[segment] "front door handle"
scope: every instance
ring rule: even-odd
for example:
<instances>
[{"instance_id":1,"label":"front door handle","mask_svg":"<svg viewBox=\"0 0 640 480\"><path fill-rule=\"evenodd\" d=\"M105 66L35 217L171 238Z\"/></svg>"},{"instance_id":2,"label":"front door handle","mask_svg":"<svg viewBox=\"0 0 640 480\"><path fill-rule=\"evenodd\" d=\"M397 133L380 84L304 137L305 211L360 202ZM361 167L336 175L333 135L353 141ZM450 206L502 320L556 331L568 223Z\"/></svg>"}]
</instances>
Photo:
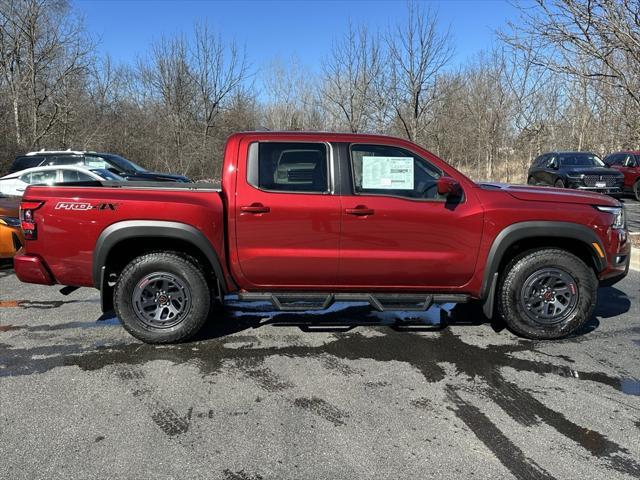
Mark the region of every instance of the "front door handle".
<instances>
[{"instance_id":1,"label":"front door handle","mask_svg":"<svg viewBox=\"0 0 640 480\"><path fill-rule=\"evenodd\" d=\"M270 212L270 208L260 203L253 203L252 205L248 206L241 206L240 208L241 212L245 213L258 214L266 213Z\"/></svg>"},{"instance_id":2,"label":"front door handle","mask_svg":"<svg viewBox=\"0 0 640 480\"><path fill-rule=\"evenodd\" d=\"M351 215L362 216L374 215L374 210L367 207L363 205L359 205L354 208L346 208L344 212Z\"/></svg>"}]
</instances>

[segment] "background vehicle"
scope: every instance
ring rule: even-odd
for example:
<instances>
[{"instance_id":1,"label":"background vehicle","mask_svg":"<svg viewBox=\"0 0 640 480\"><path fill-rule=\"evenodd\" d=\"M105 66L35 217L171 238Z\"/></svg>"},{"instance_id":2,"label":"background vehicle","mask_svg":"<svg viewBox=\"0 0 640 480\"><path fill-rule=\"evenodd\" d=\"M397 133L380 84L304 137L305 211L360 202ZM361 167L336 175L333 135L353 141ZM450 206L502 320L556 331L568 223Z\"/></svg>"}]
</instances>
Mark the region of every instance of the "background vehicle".
<instances>
[{"instance_id":1,"label":"background vehicle","mask_svg":"<svg viewBox=\"0 0 640 480\"><path fill-rule=\"evenodd\" d=\"M534 161L528 172L528 185L553 186L559 188L568 188L612 194L618 194L622 192L623 182L623 175L615 170L608 168L598 156L589 152L551 152L538 156Z\"/></svg>"},{"instance_id":2,"label":"background vehicle","mask_svg":"<svg viewBox=\"0 0 640 480\"><path fill-rule=\"evenodd\" d=\"M30 168L0 178L0 192L6 195L21 196L29 185L52 185L58 183L66 183L89 182L109 180L114 181L121 181L125 179L105 169L90 169L74 165L61 166L50 166Z\"/></svg>"},{"instance_id":3,"label":"background vehicle","mask_svg":"<svg viewBox=\"0 0 640 480\"><path fill-rule=\"evenodd\" d=\"M21 248L24 243L24 237L21 230L18 210L19 210L20 197L11 197L0 194L0 259L5 259L13 257L17 251Z\"/></svg>"},{"instance_id":4,"label":"background vehicle","mask_svg":"<svg viewBox=\"0 0 640 480\"><path fill-rule=\"evenodd\" d=\"M624 191L633 194L636 200L640 201L640 151L625 151L621 152L613 153L604 158L604 162L612 168L620 172L624 175Z\"/></svg>"},{"instance_id":5,"label":"background vehicle","mask_svg":"<svg viewBox=\"0 0 640 480\"><path fill-rule=\"evenodd\" d=\"M191 182L191 180L181 175L153 172L149 171L129 160L115 154L68 150L66 151L46 151L30 152L25 155L16 157L10 169L11 173L38 166L67 165L81 165L91 169L100 169L107 170L128 180L145 181Z\"/></svg>"},{"instance_id":6,"label":"background vehicle","mask_svg":"<svg viewBox=\"0 0 640 480\"><path fill-rule=\"evenodd\" d=\"M499 312L513 331L531 338L559 338L577 330L592 316L596 303L598 283L613 284L628 273L630 249L622 205L614 199L598 194L533 187L476 184L429 152L406 140L382 136L349 134L250 132L231 135L225 148L221 188L192 184L105 182L100 186L29 187L21 204L21 221L26 240L25 252L14 258L16 276L24 282L100 288L103 310L114 308L126 330L145 342L164 343L186 340L196 333L226 293L237 292L243 300L270 300L276 308L287 310L324 309L337 300L368 301L375 309L424 310L434 303L480 300L488 318Z\"/></svg>"}]
</instances>

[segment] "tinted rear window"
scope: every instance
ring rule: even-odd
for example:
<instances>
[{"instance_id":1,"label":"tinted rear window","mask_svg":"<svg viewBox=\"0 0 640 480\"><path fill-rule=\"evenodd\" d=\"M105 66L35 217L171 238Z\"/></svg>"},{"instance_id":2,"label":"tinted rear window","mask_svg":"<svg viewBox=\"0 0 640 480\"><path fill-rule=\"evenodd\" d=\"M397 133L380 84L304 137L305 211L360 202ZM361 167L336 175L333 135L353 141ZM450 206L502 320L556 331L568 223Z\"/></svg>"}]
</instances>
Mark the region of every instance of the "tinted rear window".
<instances>
[{"instance_id":1,"label":"tinted rear window","mask_svg":"<svg viewBox=\"0 0 640 480\"><path fill-rule=\"evenodd\" d=\"M39 166L43 160L43 157L31 156L24 156L22 157L17 157L14 161L12 166L10 170L11 173L34 167Z\"/></svg>"},{"instance_id":2,"label":"tinted rear window","mask_svg":"<svg viewBox=\"0 0 640 480\"><path fill-rule=\"evenodd\" d=\"M82 164L82 156L76 156L64 155L62 156L50 156L45 159L44 165L78 165Z\"/></svg>"}]
</instances>

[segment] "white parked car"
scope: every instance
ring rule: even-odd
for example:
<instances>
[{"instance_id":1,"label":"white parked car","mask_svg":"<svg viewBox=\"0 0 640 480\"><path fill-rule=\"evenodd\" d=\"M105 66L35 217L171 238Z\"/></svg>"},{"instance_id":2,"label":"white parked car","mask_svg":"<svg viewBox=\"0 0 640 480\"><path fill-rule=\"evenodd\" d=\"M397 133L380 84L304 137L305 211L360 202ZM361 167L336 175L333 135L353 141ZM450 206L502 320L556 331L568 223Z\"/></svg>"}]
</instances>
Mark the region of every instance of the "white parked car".
<instances>
[{"instance_id":1,"label":"white parked car","mask_svg":"<svg viewBox=\"0 0 640 480\"><path fill-rule=\"evenodd\" d=\"M48 166L29 168L21 171L15 172L0 178L0 193L11 196L22 196L29 185L52 185L55 183L70 183L100 181L121 181L125 179L105 169L91 169L75 165L61 166Z\"/></svg>"}]
</instances>

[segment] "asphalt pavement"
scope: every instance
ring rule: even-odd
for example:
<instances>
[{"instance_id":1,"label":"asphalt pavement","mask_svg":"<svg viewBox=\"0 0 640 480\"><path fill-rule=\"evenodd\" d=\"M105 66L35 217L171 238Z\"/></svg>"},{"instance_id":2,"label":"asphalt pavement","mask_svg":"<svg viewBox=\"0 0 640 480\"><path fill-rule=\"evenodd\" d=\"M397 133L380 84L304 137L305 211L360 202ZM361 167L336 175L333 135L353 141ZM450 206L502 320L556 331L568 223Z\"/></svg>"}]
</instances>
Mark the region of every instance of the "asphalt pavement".
<instances>
[{"instance_id":1,"label":"asphalt pavement","mask_svg":"<svg viewBox=\"0 0 640 480\"><path fill-rule=\"evenodd\" d=\"M339 304L326 313L277 313L260 303L243 304L230 300L225 314L210 323L197 341L174 346L149 346L127 335L113 316L101 315L97 290L81 289L63 297L57 289L19 283L9 268L0 269L0 479L68 478L205 478L231 480L286 479L424 478L617 479L640 477L640 273L634 272L619 285L600 290L597 314L579 334L561 341L533 342L516 337L498 323L490 324L476 306L435 307L423 314L374 313L364 306Z\"/></svg>"},{"instance_id":2,"label":"asphalt pavement","mask_svg":"<svg viewBox=\"0 0 640 480\"><path fill-rule=\"evenodd\" d=\"M621 199L625 205L627 216L627 221L628 227L630 232L635 233L640 233L640 202L635 200L627 197Z\"/></svg>"}]
</instances>

